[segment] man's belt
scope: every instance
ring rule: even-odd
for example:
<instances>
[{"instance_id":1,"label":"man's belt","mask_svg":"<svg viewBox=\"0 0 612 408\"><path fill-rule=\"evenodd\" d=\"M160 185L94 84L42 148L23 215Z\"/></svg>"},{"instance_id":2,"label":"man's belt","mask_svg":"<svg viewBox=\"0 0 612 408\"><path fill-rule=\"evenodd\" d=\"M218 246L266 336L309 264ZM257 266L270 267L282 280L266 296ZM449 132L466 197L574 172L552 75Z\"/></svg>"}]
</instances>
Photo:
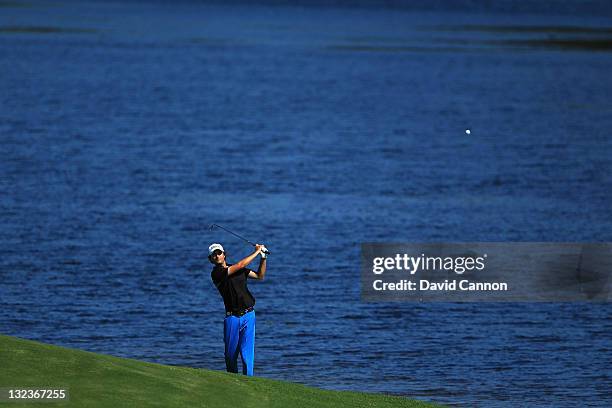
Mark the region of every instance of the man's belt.
<instances>
[{"instance_id":1,"label":"man's belt","mask_svg":"<svg viewBox=\"0 0 612 408\"><path fill-rule=\"evenodd\" d=\"M232 311L226 311L226 317L231 316L241 317L242 316L254 310L254 307L250 307L248 308L238 312Z\"/></svg>"}]
</instances>

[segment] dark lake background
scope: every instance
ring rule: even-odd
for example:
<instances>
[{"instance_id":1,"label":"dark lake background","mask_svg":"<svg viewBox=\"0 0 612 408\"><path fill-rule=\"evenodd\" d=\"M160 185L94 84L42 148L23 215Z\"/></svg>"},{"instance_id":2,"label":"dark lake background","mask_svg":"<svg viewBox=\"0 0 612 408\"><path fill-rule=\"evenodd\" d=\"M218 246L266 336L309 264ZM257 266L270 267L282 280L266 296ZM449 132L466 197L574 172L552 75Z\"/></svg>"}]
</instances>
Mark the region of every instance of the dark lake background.
<instances>
[{"instance_id":1,"label":"dark lake background","mask_svg":"<svg viewBox=\"0 0 612 408\"><path fill-rule=\"evenodd\" d=\"M365 303L360 300L359 259L361 242L536 241L612 241L612 80L612 5L596 1L476 1L438 2L392 2L381 8L374 2L271 2L255 5L191 2L0 2L0 333L92 351L162 363L223 370L223 304L211 281L206 249L211 242L223 242L233 262L250 252L248 246L221 231L207 231L209 223L218 223L266 245L271 251L267 280L249 284L257 300L256 375L332 389L390 393L466 407L611 406L612 308L609 303Z\"/></svg>"}]
</instances>

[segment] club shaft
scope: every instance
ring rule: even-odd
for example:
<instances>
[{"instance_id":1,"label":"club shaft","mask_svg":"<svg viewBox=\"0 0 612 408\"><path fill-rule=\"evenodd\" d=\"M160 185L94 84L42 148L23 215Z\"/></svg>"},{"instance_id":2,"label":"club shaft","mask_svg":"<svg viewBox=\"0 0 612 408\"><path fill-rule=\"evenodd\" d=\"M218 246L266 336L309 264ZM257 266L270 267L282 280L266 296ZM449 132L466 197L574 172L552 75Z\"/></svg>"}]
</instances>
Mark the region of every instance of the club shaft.
<instances>
[{"instance_id":1,"label":"club shaft","mask_svg":"<svg viewBox=\"0 0 612 408\"><path fill-rule=\"evenodd\" d=\"M246 242L252 245L253 246L257 245L255 244L249 240L235 233L224 227L217 224L212 224L212 226L217 227L224 230L225 231ZM266 254L270 254L270 252L269 251L265 251Z\"/></svg>"},{"instance_id":2,"label":"club shaft","mask_svg":"<svg viewBox=\"0 0 612 408\"><path fill-rule=\"evenodd\" d=\"M248 243L254 246L255 246L255 244L247 239L231 231L224 227L217 224L212 224L212 225L222 229L227 232Z\"/></svg>"}]
</instances>

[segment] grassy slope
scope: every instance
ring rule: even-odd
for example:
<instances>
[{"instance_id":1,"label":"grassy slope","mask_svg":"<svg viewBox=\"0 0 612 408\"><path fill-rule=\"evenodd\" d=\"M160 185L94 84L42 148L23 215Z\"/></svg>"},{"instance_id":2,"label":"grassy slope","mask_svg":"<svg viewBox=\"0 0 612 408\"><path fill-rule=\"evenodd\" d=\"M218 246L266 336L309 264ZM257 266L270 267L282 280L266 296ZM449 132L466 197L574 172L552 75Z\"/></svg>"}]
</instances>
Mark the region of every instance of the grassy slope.
<instances>
[{"instance_id":1,"label":"grassy slope","mask_svg":"<svg viewBox=\"0 0 612 408\"><path fill-rule=\"evenodd\" d=\"M0 335L0 387L39 388L68 388L71 401L60 403L17 404L19 407L34 406L48 407L52 406L95 407L143 407L147 406L174 407L225 407L232 406L255 407L287 407L291 408L306 407L431 407L435 405L386 395L349 392L328 391L292 383L213 371L163 365L76 350Z\"/></svg>"}]
</instances>

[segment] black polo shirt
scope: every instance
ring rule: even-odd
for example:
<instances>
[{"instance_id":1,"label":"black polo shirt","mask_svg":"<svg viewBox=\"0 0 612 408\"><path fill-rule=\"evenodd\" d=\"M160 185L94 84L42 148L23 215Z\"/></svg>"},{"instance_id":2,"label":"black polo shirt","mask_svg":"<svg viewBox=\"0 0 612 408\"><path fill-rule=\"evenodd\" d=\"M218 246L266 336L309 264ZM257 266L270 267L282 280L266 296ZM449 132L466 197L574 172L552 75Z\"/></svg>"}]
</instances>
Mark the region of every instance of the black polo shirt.
<instances>
[{"instance_id":1,"label":"black polo shirt","mask_svg":"<svg viewBox=\"0 0 612 408\"><path fill-rule=\"evenodd\" d=\"M255 299L248 289L247 284L247 280L250 269L244 268L230 275L227 274L227 268L232 265L228 263L228 267L224 267L220 265L216 265L211 272L211 277L214 283L222 297L225 305L226 312L240 312L255 305Z\"/></svg>"}]
</instances>

